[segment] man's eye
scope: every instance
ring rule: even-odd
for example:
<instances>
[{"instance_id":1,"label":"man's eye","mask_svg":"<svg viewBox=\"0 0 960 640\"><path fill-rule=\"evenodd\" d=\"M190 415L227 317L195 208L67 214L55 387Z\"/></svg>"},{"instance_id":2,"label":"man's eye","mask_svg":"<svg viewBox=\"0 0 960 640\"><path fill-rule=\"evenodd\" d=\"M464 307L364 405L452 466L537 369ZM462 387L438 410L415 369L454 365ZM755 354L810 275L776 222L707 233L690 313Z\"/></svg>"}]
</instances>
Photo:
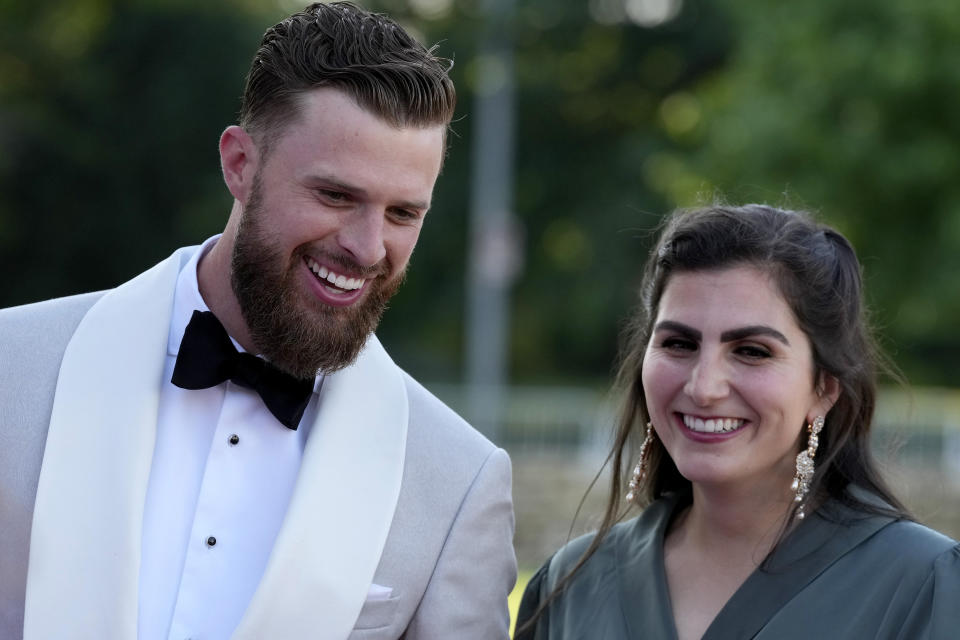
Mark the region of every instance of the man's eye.
<instances>
[{"instance_id":1,"label":"man's eye","mask_svg":"<svg viewBox=\"0 0 960 640\"><path fill-rule=\"evenodd\" d=\"M347 199L347 195L342 192L331 190L323 189L319 189L318 193L325 199L332 202L342 202Z\"/></svg>"},{"instance_id":2,"label":"man's eye","mask_svg":"<svg viewBox=\"0 0 960 640\"><path fill-rule=\"evenodd\" d=\"M416 211L405 209L394 209L390 211L394 217L399 220L404 221L414 221L420 218L420 214Z\"/></svg>"}]
</instances>

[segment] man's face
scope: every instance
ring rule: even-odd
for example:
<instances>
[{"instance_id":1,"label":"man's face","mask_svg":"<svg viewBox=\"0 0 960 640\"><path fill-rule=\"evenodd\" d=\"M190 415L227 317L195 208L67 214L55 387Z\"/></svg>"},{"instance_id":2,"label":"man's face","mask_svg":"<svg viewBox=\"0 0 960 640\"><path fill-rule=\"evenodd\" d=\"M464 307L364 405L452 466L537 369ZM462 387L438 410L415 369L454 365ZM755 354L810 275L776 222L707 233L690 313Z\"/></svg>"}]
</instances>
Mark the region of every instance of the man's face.
<instances>
[{"instance_id":1,"label":"man's face","mask_svg":"<svg viewBox=\"0 0 960 640\"><path fill-rule=\"evenodd\" d=\"M353 99L336 89L322 88L302 95L299 114L270 145L269 155L260 162L238 226L232 258L232 285L256 348L274 364L301 378L313 377L318 370L331 371L350 365L377 324L387 303L401 283L431 199L432 190L442 162L444 127L395 128L358 106Z\"/></svg>"}]
</instances>

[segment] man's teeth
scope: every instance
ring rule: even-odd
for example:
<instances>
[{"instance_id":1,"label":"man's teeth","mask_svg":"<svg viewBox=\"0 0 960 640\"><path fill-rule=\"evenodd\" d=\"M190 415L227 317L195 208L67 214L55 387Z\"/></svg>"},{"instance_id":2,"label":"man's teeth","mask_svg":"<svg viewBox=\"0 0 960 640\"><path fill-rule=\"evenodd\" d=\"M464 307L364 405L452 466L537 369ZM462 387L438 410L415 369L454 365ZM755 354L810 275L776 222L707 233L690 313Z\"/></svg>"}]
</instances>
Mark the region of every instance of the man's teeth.
<instances>
[{"instance_id":1,"label":"man's teeth","mask_svg":"<svg viewBox=\"0 0 960 640\"><path fill-rule=\"evenodd\" d=\"M364 284L365 280L361 278L349 278L343 275L337 274L320 265L313 260L308 258L307 263L311 271L319 278L328 282L332 285L338 288L349 291L358 289Z\"/></svg>"},{"instance_id":2,"label":"man's teeth","mask_svg":"<svg viewBox=\"0 0 960 640\"><path fill-rule=\"evenodd\" d=\"M683 421L686 427L696 432L714 433L719 432L721 433L733 431L743 426L746 420L740 419L728 418L702 419L687 415L683 415Z\"/></svg>"}]
</instances>

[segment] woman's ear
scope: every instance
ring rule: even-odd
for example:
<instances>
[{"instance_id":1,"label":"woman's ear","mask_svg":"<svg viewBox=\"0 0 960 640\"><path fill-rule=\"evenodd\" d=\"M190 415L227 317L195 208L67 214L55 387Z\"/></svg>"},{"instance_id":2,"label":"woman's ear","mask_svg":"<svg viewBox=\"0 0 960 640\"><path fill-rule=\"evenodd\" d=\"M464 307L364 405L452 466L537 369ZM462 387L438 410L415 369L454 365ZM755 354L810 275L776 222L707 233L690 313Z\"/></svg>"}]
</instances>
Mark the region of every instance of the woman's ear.
<instances>
[{"instance_id":1,"label":"woman's ear","mask_svg":"<svg viewBox=\"0 0 960 640\"><path fill-rule=\"evenodd\" d=\"M813 415L808 416L808 422L812 422L812 420L818 416L826 416L839 398L842 391L839 381L835 376L825 373L821 373L816 388L818 399L813 408Z\"/></svg>"}]
</instances>

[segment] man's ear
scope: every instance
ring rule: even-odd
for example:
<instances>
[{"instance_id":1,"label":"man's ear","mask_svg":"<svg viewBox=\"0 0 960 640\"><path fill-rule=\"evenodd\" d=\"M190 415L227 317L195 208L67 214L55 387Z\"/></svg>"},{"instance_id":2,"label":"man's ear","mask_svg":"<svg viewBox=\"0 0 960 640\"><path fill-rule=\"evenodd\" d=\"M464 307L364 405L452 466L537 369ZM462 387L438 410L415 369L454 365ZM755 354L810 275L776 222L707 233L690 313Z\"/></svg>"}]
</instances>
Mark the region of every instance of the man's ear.
<instances>
[{"instance_id":1,"label":"man's ear","mask_svg":"<svg viewBox=\"0 0 960 640\"><path fill-rule=\"evenodd\" d=\"M252 187L253 179L257 172L259 157L257 146L250 135L241 127L233 125L226 128L220 137L219 148L222 172L226 186L235 199L241 203L245 204Z\"/></svg>"},{"instance_id":2,"label":"man's ear","mask_svg":"<svg viewBox=\"0 0 960 640\"><path fill-rule=\"evenodd\" d=\"M816 388L818 400L813 409L813 415L808 417L808 422L812 422L812 419L819 415L826 416L839 398L842 391L840 383L836 377L826 373L821 373Z\"/></svg>"}]
</instances>

